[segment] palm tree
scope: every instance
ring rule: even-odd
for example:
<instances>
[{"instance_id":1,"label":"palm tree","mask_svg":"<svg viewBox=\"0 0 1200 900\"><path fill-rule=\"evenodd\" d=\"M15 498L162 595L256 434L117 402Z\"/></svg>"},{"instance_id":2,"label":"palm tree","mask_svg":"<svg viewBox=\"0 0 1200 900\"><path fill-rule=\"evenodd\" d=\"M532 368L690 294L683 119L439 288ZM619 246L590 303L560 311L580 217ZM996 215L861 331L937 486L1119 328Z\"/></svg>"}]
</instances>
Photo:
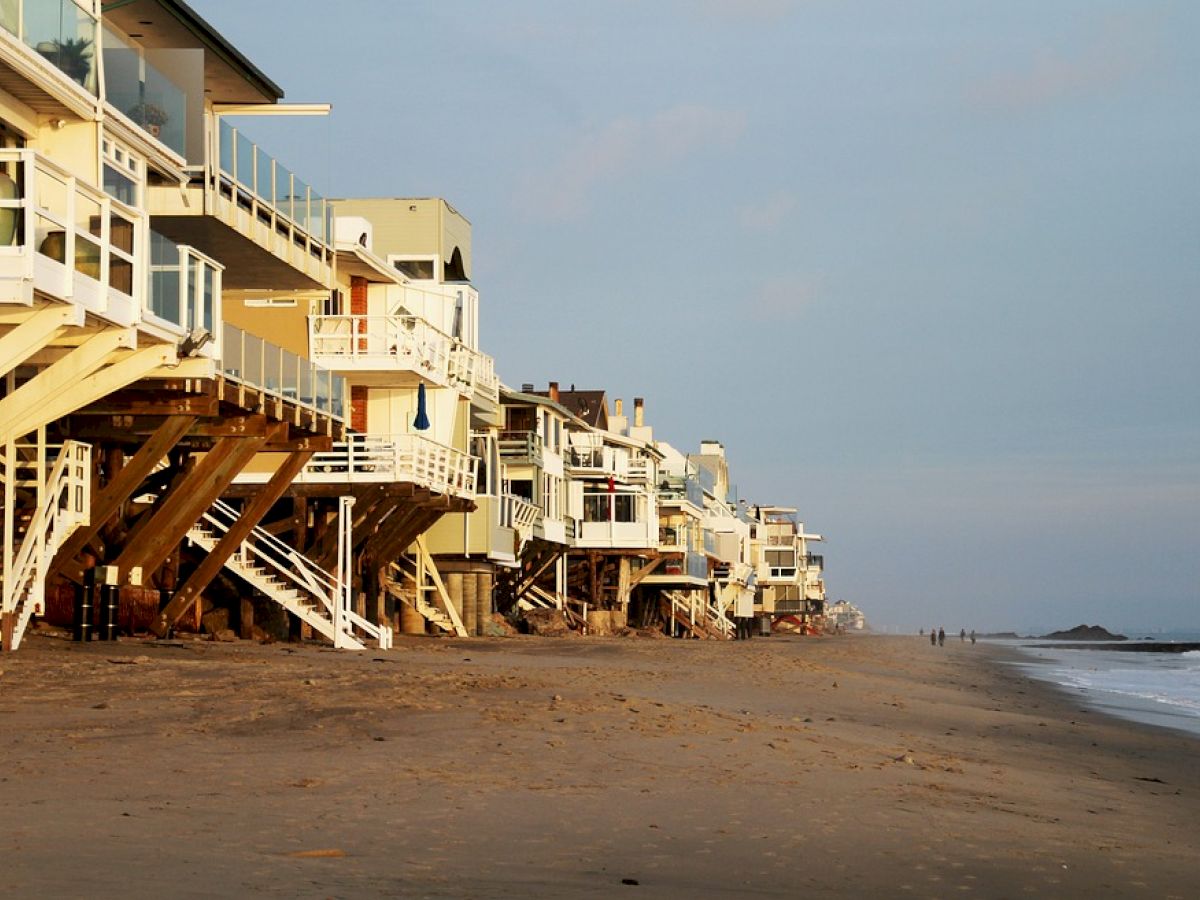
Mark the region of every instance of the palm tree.
<instances>
[{"instance_id":1,"label":"palm tree","mask_svg":"<svg viewBox=\"0 0 1200 900\"><path fill-rule=\"evenodd\" d=\"M39 44L37 48L41 54L71 78L86 87L92 70L92 40L85 38L70 38L63 40L57 39Z\"/></svg>"}]
</instances>

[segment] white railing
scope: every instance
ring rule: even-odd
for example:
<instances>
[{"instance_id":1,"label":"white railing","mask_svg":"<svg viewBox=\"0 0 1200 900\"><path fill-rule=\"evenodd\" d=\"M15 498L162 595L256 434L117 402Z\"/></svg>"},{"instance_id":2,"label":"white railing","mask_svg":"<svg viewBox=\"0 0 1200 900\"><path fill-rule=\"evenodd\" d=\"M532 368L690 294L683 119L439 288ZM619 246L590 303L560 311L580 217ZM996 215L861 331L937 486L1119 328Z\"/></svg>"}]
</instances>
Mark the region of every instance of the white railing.
<instances>
[{"instance_id":1,"label":"white railing","mask_svg":"<svg viewBox=\"0 0 1200 900\"><path fill-rule=\"evenodd\" d=\"M379 483L412 483L439 493L468 498L475 497L477 460L467 453L416 434L389 436L353 434L345 441L335 443L330 451L316 453L296 479L300 483L331 483L354 482Z\"/></svg>"},{"instance_id":2,"label":"white railing","mask_svg":"<svg viewBox=\"0 0 1200 900\"><path fill-rule=\"evenodd\" d=\"M68 441L61 445L43 445L40 451L36 445L10 445L18 452L32 450L35 458L31 463L7 459L4 465L5 517L3 589L0 593L0 611L7 614L18 613L13 636L13 649L17 648L32 615L43 613L45 580L50 562L67 537L77 528L89 522L91 503L91 446L83 443ZM24 539L14 555L11 549L15 539L15 490L17 486L36 486L39 501L25 532ZM41 476L46 464L45 452L57 447L59 454L44 480ZM32 470L32 476L21 477L22 470Z\"/></svg>"},{"instance_id":3,"label":"white railing","mask_svg":"<svg viewBox=\"0 0 1200 900\"><path fill-rule=\"evenodd\" d=\"M225 322L222 329L221 364L225 376L271 395L319 411L341 421L345 417L347 390L345 379L326 368Z\"/></svg>"},{"instance_id":4,"label":"white railing","mask_svg":"<svg viewBox=\"0 0 1200 900\"><path fill-rule=\"evenodd\" d=\"M0 149L0 279L25 280L51 296L78 302L97 314L107 314L126 325L138 320L145 304L147 217L145 213L122 203L84 182L43 155L28 149Z\"/></svg>"},{"instance_id":5,"label":"white railing","mask_svg":"<svg viewBox=\"0 0 1200 900\"><path fill-rule=\"evenodd\" d=\"M219 358L221 331L214 324L221 321L221 294L224 266L191 246L178 244L151 230L148 311L154 318L187 334L204 330L215 340L200 347L196 352L212 358Z\"/></svg>"},{"instance_id":6,"label":"white railing","mask_svg":"<svg viewBox=\"0 0 1200 900\"><path fill-rule=\"evenodd\" d=\"M503 527L513 528L520 531L530 529L542 515L541 507L521 497L511 494L502 494L499 498L500 509L499 524Z\"/></svg>"},{"instance_id":7,"label":"white railing","mask_svg":"<svg viewBox=\"0 0 1200 900\"><path fill-rule=\"evenodd\" d=\"M355 315L320 315L309 317L310 355L333 369L380 369L390 371L411 371L437 384L450 384L450 364L452 339L417 316Z\"/></svg>"},{"instance_id":8,"label":"white railing","mask_svg":"<svg viewBox=\"0 0 1200 900\"><path fill-rule=\"evenodd\" d=\"M266 570L274 579L281 579L315 600L321 609L320 619L331 628L325 629L336 647L358 649L362 646L353 635L353 629L357 628L379 643L382 648L390 647L391 627L375 625L357 615L352 609L349 573L350 523L347 498L343 498L343 504L339 511L339 530L338 573L330 573L278 538L256 526L225 564L245 577L255 569ZM227 533L240 516L239 511L218 499L197 524L207 529L217 539ZM264 580L254 585L278 602L278 591ZM201 534L193 533L192 540L206 540Z\"/></svg>"},{"instance_id":9,"label":"white railing","mask_svg":"<svg viewBox=\"0 0 1200 900\"><path fill-rule=\"evenodd\" d=\"M469 392L477 392L496 402L499 398L499 380L494 369L494 359L490 356L457 341L452 344L450 358L450 377L457 384L462 386Z\"/></svg>"}]
</instances>

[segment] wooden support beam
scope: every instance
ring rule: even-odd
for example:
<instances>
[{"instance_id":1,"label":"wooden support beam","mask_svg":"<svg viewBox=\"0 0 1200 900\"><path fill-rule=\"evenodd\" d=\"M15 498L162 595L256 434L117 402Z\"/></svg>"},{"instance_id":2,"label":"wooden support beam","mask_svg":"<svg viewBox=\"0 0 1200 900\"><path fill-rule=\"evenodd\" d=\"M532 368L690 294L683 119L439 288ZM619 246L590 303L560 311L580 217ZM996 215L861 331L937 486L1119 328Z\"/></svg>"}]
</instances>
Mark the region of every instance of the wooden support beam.
<instances>
[{"instance_id":1,"label":"wooden support beam","mask_svg":"<svg viewBox=\"0 0 1200 900\"><path fill-rule=\"evenodd\" d=\"M645 565L632 574L630 581L630 589L636 587L643 579L647 577L660 567L666 558L662 556L657 556Z\"/></svg>"},{"instance_id":2,"label":"wooden support beam","mask_svg":"<svg viewBox=\"0 0 1200 900\"><path fill-rule=\"evenodd\" d=\"M71 391L75 385L113 360L115 354L136 346L136 331L132 328L111 328L96 334L41 371L27 382L0 401L0 442L6 442L28 433L47 421L37 414L40 409Z\"/></svg>"},{"instance_id":3,"label":"wooden support beam","mask_svg":"<svg viewBox=\"0 0 1200 900\"><path fill-rule=\"evenodd\" d=\"M312 456L312 452L303 451L290 454L259 493L244 506L238 518L192 573L161 612L158 621L150 627L160 637L164 636L198 599L225 564L274 504L286 491L291 482Z\"/></svg>"},{"instance_id":4,"label":"wooden support beam","mask_svg":"<svg viewBox=\"0 0 1200 900\"><path fill-rule=\"evenodd\" d=\"M158 429L109 481L104 488L93 493L89 525L78 528L65 542L53 561L50 571L65 573L64 567L73 562L75 558L143 482L153 469L176 445L196 422L196 417L177 416L166 419Z\"/></svg>"},{"instance_id":5,"label":"wooden support beam","mask_svg":"<svg viewBox=\"0 0 1200 900\"><path fill-rule=\"evenodd\" d=\"M130 540L116 562L121 580L124 584L134 568L141 568L145 577L160 565L205 510L219 497L228 485L263 446L265 437L224 437L169 492L161 506L152 514L144 528L140 528L135 540Z\"/></svg>"},{"instance_id":6,"label":"wooden support beam","mask_svg":"<svg viewBox=\"0 0 1200 900\"><path fill-rule=\"evenodd\" d=\"M5 374L23 363L62 334L68 326L84 326L84 312L82 307L70 304L47 306L38 310L0 338L0 376Z\"/></svg>"},{"instance_id":7,"label":"wooden support beam","mask_svg":"<svg viewBox=\"0 0 1200 900\"><path fill-rule=\"evenodd\" d=\"M220 405L217 397L199 393L191 393L179 396L173 396L165 390L158 397L110 395L72 413L76 416L143 416L148 417L178 415L190 415L208 418L220 415Z\"/></svg>"}]
</instances>

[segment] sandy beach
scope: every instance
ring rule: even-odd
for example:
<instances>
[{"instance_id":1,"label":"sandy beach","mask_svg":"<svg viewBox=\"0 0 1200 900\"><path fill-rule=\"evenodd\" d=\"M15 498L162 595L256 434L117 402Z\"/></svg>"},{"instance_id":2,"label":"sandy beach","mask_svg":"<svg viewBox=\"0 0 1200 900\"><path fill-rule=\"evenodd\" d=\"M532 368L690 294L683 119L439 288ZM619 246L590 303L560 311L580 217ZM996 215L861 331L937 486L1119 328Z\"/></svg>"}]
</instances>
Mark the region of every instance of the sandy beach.
<instances>
[{"instance_id":1,"label":"sandy beach","mask_svg":"<svg viewBox=\"0 0 1200 900\"><path fill-rule=\"evenodd\" d=\"M1200 888L1200 743L1188 735L1108 718L1008 668L1003 648L950 642L940 650L915 637L772 638L732 643L631 639L402 639L391 653L339 653L313 646L134 641L81 645L37 634L18 653L0 658L0 793L1 893L12 896L86 896L725 897L756 896L1196 897Z\"/></svg>"}]
</instances>

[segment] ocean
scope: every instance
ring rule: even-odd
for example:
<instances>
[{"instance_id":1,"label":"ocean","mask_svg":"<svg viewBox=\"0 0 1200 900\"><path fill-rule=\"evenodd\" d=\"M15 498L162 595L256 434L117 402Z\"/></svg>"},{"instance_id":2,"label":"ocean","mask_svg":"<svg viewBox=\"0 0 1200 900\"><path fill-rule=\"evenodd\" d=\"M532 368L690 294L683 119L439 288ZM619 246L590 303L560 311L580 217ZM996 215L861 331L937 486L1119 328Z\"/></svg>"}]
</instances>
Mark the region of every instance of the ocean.
<instances>
[{"instance_id":1,"label":"ocean","mask_svg":"<svg viewBox=\"0 0 1200 900\"><path fill-rule=\"evenodd\" d=\"M1060 642L1023 640L996 641L1014 647L1029 657L1029 661L1018 664L1027 675L1056 684L1078 696L1090 707L1130 720L1167 727L1200 735L1200 649L1183 652L1153 652L1149 650L1110 650L1103 644L1081 644L1079 648L1064 649ZM1200 633L1179 633L1156 635L1153 642L1121 642L1125 647L1150 646L1156 643L1200 643Z\"/></svg>"}]
</instances>

